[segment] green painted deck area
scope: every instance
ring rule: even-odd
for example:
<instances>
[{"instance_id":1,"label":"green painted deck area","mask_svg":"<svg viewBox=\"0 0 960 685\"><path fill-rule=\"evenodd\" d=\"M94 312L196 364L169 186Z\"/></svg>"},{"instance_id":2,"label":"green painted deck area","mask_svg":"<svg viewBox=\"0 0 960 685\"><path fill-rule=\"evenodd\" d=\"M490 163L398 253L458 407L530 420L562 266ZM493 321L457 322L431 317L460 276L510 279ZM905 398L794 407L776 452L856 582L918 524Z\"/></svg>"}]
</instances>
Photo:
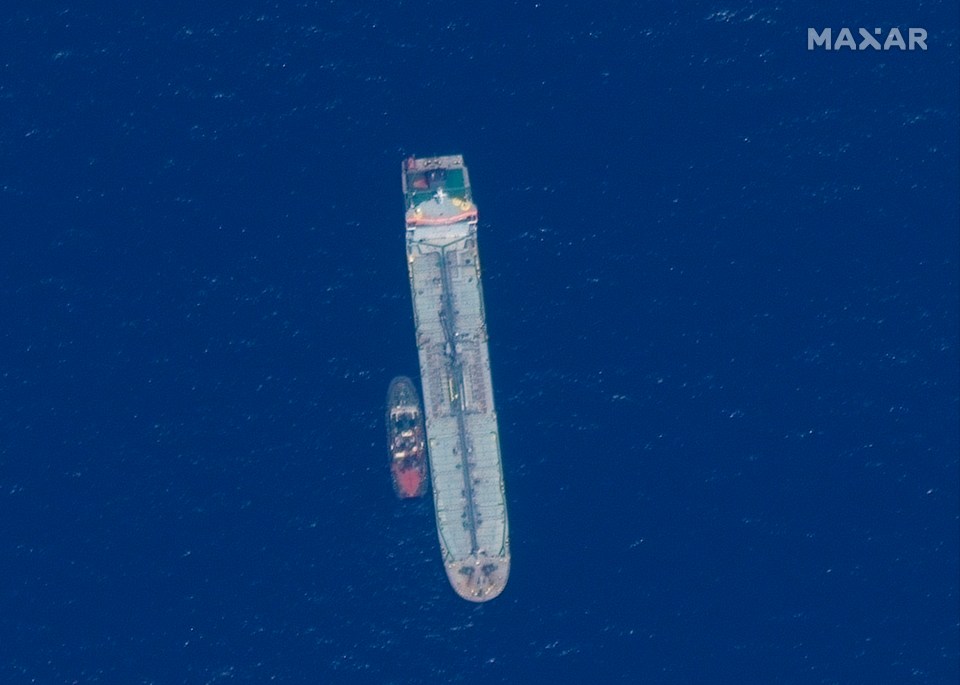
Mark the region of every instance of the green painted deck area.
<instances>
[{"instance_id":1,"label":"green painted deck area","mask_svg":"<svg viewBox=\"0 0 960 685\"><path fill-rule=\"evenodd\" d=\"M442 188L449 196L468 200L472 200L469 189L466 185L463 169L445 169L443 177L428 171L424 171L411 173L407 171L406 186L408 190L407 197L407 206L411 207L433 198L436 194L437 190Z\"/></svg>"}]
</instances>

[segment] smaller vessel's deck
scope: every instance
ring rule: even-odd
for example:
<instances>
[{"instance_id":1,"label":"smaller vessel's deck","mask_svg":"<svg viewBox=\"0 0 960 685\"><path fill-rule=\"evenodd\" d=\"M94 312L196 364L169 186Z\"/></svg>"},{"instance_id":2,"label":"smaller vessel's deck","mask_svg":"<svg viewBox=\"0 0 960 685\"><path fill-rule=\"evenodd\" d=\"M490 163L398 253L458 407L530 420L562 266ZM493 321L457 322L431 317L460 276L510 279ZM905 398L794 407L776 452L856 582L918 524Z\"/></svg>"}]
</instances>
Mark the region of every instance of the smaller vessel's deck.
<instances>
[{"instance_id":1,"label":"smaller vessel's deck","mask_svg":"<svg viewBox=\"0 0 960 685\"><path fill-rule=\"evenodd\" d=\"M401 498L421 497L427 488L427 462L424 415L420 400L412 380L404 376L393 378L388 390L386 418L387 440L390 459L390 468L396 494Z\"/></svg>"}]
</instances>

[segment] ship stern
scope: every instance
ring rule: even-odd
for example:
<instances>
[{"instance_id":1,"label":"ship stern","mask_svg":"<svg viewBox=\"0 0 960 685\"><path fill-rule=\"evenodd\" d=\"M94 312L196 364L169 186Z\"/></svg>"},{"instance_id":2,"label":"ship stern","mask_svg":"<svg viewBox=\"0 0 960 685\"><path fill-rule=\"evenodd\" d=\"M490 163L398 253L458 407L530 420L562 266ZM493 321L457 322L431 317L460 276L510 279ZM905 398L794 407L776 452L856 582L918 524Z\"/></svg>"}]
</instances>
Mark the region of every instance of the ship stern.
<instances>
[{"instance_id":1,"label":"ship stern","mask_svg":"<svg viewBox=\"0 0 960 685\"><path fill-rule=\"evenodd\" d=\"M461 560L452 561L445 564L448 579L455 592L462 598L468 601L480 603L494 599L502 593L507 583L510 565L510 557L490 556L480 552Z\"/></svg>"}]
</instances>

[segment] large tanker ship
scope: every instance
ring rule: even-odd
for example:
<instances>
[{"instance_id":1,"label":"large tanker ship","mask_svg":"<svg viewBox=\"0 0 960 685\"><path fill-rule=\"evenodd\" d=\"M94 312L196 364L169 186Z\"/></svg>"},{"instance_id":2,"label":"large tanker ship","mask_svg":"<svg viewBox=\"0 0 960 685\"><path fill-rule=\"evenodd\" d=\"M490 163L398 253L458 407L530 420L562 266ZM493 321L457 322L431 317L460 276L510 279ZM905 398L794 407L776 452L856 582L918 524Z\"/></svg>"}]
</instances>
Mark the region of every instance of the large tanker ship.
<instances>
[{"instance_id":1,"label":"large tanker ship","mask_svg":"<svg viewBox=\"0 0 960 685\"><path fill-rule=\"evenodd\" d=\"M506 585L510 563L508 523L496 412L494 404L477 243L477 208L473 205L469 177L461 155L417 159L412 157L403 162L402 178L406 207L406 245L424 401L429 461L438 534L447 576L457 594L468 601L483 602L497 597Z\"/></svg>"}]
</instances>

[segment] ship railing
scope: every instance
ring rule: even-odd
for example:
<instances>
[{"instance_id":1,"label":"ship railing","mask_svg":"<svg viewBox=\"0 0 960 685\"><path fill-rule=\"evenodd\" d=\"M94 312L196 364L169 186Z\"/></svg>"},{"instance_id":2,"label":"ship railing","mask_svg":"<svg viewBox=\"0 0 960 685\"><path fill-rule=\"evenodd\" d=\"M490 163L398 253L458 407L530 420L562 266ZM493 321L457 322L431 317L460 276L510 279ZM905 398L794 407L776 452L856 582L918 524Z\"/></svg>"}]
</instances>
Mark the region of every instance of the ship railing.
<instances>
[{"instance_id":1,"label":"ship railing","mask_svg":"<svg viewBox=\"0 0 960 685\"><path fill-rule=\"evenodd\" d=\"M460 214L447 217L439 217L435 218L425 217L419 217L414 214L407 216L406 222L408 226L426 226L455 224L467 221L477 221L477 212L473 209L472 211L464 212Z\"/></svg>"}]
</instances>

